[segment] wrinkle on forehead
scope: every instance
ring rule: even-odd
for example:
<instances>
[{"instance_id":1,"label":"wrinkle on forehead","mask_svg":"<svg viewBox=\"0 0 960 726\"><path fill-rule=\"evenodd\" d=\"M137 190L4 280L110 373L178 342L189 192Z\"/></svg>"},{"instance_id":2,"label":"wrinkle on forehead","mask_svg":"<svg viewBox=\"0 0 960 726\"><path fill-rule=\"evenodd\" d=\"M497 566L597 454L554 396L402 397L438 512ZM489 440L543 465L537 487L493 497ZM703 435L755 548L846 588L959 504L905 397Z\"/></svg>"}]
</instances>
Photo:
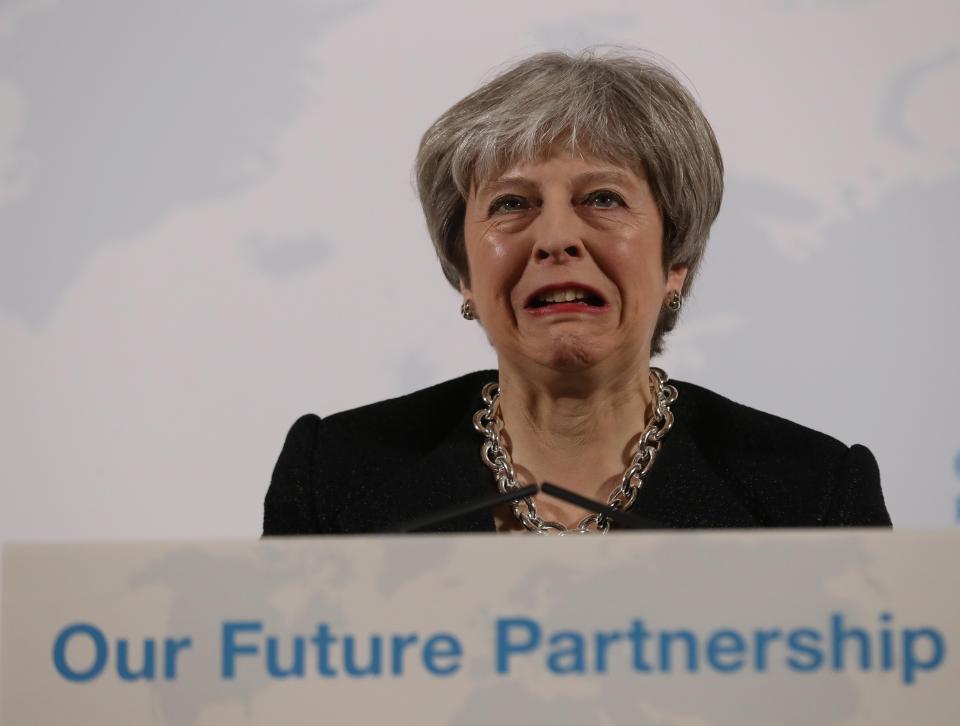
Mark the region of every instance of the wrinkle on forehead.
<instances>
[{"instance_id":1,"label":"wrinkle on forehead","mask_svg":"<svg viewBox=\"0 0 960 726\"><path fill-rule=\"evenodd\" d=\"M558 156L569 155L587 162L598 162L611 165L616 168L631 171L640 179L646 179L647 175L643 160L635 148L616 143L596 144L591 141L597 137L582 134L576 139L571 133L558 139L548 140L528 148L524 146L513 146L510 152L505 151L507 145L500 147L494 152L483 154L473 161L472 165L464 171L463 177L455 172L454 179L464 200L476 195L482 187L496 182L513 168L527 163L542 163Z\"/></svg>"},{"instance_id":2,"label":"wrinkle on forehead","mask_svg":"<svg viewBox=\"0 0 960 726\"><path fill-rule=\"evenodd\" d=\"M625 167L611 166L577 173L570 180L574 185L600 183L609 183L618 184L628 188L634 187L639 180L636 176L627 175ZM506 175L479 185L475 189L474 196L488 195L492 196L501 190L516 186L524 186L537 187L536 182L520 174L513 174L508 170ZM510 169L515 169L522 165L516 165Z\"/></svg>"}]
</instances>

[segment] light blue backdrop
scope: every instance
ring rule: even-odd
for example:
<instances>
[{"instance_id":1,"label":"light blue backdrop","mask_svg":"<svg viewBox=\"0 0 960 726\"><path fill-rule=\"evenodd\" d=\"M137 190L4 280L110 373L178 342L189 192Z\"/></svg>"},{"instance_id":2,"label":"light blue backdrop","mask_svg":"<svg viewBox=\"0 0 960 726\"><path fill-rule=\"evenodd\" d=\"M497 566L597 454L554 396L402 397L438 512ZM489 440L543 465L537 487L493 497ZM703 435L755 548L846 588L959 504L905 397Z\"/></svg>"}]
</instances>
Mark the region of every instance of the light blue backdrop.
<instances>
[{"instance_id":1,"label":"light blue backdrop","mask_svg":"<svg viewBox=\"0 0 960 726\"><path fill-rule=\"evenodd\" d=\"M960 249L953 219L960 196L960 7L954 2L811 1L516 3L382 2L5 2L0 18L0 540L239 536L259 534L262 498L286 429L304 411L323 414L404 392L495 362L479 328L463 321L433 256L410 181L418 138L434 118L505 63L543 49L620 42L656 51L684 71L715 127L728 167L728 191L694 298L661 363L674 377L692 380L747 403L874 449L894 522L903 527L955 527L960 483L957 365Z\"/></svg>"}]
</instances>

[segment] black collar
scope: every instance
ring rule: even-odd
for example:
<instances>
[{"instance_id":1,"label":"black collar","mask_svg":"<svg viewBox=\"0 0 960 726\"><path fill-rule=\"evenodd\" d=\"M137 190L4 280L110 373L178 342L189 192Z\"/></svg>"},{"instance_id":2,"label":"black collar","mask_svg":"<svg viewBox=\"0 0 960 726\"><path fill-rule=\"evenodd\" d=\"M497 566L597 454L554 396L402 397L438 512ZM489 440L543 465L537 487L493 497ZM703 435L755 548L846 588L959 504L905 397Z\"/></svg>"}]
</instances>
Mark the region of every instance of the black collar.
<instances>
[{"instance_id":1,"label":"black collar","mask_svg":"<svg viewBox=\"0 0 960 726\"><path fill-rule=\"evenodd\" d=\"M679 397L673 408L675 415L674 426L665 438L654 466L638 497L634 511L674 528L727 527L754 527L760 523L716 470L699 444L697 407L698 389L676 381ZM390 516L394 525L494 495L496 491L493 475L480 459L481 434L473 428L472 416L481 405L480 390L485 381L496 380L496 371L487 371L477 375L476 397L464 402L462 414L457 423L439 443L422 457L397 482L401 494L397 496ZM493 513L489 510L447 521L424 530L440 532L494 532L495 528Z\"/></svg>"}]
</instances>

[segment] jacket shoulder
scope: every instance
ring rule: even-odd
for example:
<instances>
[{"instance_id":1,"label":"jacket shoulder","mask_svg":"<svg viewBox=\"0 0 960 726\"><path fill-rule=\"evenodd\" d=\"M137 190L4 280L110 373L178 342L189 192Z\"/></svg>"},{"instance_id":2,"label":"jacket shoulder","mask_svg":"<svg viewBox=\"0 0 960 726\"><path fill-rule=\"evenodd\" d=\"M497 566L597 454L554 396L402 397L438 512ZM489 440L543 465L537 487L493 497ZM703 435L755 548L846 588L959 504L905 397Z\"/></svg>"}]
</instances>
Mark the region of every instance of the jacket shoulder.
<instances>
[{"instance_id":1,"label":"jacket shoulder","mask_svg":"<svg viewBox=\"0 0 960 726\"><path fill-rule=\"evenodd\" d=\"M890 521L882 496L879 471L872 453L862 445L848 446L831 436L778 416L738 403L697 385L677 381L678 399L674 407L677 418L715 472L756 514L762 524L779 526L848 525L866 526L873 525L889 526Z\"/></svg>"},{"instance_id":2,"label":"jacket shoulder","mask_svg":"<svg viewBox=\"0 0 960 726\"><path fill-rule=\"evenodd\" d=\"M396 518L396 513L382 510L387 506L382 483L394 481L430 451L438 447L467 415L478 408L483 384L496 378L496 371L478 371L398 397L369 404L321 418L313 413L302 416L291 427L276 465L265 500L263 535L338 533L344 531L365 531L375 522ZM353 520L344 514L352 512Z\"/></svg>"},{"instance_id":3,"label":"jacket shoulder","mask_svg":"<svg viewBox=\"0 0 960 726\"><path fill-rule=\"evenodd\" d=\"M376 402L333 414L322 419L323 434L328 438L345 442L355 440L386 442L393 438L404 445L417 447L428 446L445 437L467 413L478 408L481 402L480 393L484 383L497 380L497 371L487 370L470 373L397 397Z\"/></svg>"},{"instance_id":4,"label":"jacket shoulder","mask_svg":"<svg viewBox=\"0 0 960 726\"><path fill-rule=\"evenodd\" d=\"M687 421L701 444L712 444L726 450L748 448L760 448L768 452L772 450L794 451L799 455L815 454L842 457L847 451L848 447L834 437L787 419L734 401L715 392L692 383L673 381L678 390L679 397L675 408Z\"/></svg>"}]
</instances>

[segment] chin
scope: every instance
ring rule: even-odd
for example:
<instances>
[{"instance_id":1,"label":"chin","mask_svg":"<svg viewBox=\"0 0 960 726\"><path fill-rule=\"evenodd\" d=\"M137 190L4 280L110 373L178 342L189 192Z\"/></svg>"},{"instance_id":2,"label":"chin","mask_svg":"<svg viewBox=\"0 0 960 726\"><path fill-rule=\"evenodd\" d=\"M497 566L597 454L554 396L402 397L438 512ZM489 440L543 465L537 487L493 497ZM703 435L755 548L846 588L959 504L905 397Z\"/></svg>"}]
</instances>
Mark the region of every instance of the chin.
<instances>
[{"instance_id":1,"label":"chin","mask_svg":"<svg viewBox=\"0 0 960 726\"><path fill-rule=\"evenodd\" d=\"M592 366L600 360L601 356L598 348L589 337L574 335L560 335L552 341L552 346L546 357L550 367L560 369L580 369Z\"/></svg>"}]
</instances>

